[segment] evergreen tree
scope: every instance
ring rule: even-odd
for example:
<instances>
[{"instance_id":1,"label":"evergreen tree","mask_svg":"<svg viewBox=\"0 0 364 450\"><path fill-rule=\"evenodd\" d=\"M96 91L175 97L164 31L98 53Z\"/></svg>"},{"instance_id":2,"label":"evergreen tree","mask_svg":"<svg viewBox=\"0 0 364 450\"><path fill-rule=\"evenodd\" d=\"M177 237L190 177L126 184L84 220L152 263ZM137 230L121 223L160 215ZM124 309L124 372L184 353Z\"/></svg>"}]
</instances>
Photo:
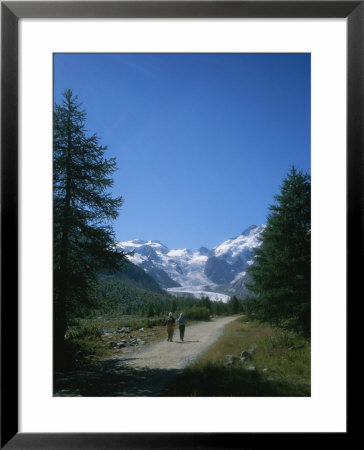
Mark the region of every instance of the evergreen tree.
<instances>
[{"instance_id":1,"label":"evergreen tree","mask_svg":"<svg viewBox=\"0 0 364 450\"><path fill-rule=\"evenodd\" d=\"M86 113L70 89L63 93L63 103L54 105L53 143L54 171L53 185L54 237L54 333L55 357L57 358L62 350L67 323L73 315L80 312L93 298L96 286L98 272L107 269L119 269L126 259L124 253L118 253L113 250L114 238L111 221L117 217L118 211L122 204L122 197L113 198L109 190L113 184L112 174L116 171L116 162L114 158L106 159L104 155L106 147L101 145L96 134L88 135L85 127Z\"/></svg>"},{"instance_id":2,"label":"evergreen tree","mask_svg":"<svg viewBox=\"0 0 364 450\"><path fill-rule=\"evenodd\" d=\"M200 302L201 306L205 307L206 308L211 312L212 308L212 303L209 297L207 296L202 296Z\"/></svg>"},{"instance_id":3,"label":"evergreen tree","mask_svg":"<svg viewBox=\"0 0 364 450\"><path fill-rule=\"evenodd\" d=\"M177 311L177 303L176 299L173 299L171 303L170 311L174 313Z\"/></svg>"},{"instance_id":4,"label":"evergreen tree","mask_svg":"<svg viewBox=\"0 0 364 450\"><path fill-rule=\"evenodd\" d=\"M239 302L236 296L232 296L234 297L231 297L228 303L230 311L233 314L237 314L239 311Z\"/></svg>"},{"instance_id":5,"label":"evergreen tree","mask_svg":"<svg viewBox=\"0 0 364 450\"><path fill-rule=\"evenodd\" d=\"M253 282L247 286L254 295L248 301L246 309L254 314L255 319L269 322L274 325L288 329L292 329L308 336L310 332L311 279L310 275L311 263L311 240L310 177L292 167L283 182L280 194L275 196L276 203L268 208L272 211L268 216L267 225L261 236L261 246L255 250L255 264L248 269Z\"/></svg>"},{"instance_id":6,"label":"evergreen tree","mask_svg":"<svg viewBox=\"0 0 364 450\"><path fill-rule=\"evenodd\" d=\"M147 316L148 318L152 317L156 315L156 310L154 304L152 304L152 303L148 305Z\"/></svg>"}]
</instances>

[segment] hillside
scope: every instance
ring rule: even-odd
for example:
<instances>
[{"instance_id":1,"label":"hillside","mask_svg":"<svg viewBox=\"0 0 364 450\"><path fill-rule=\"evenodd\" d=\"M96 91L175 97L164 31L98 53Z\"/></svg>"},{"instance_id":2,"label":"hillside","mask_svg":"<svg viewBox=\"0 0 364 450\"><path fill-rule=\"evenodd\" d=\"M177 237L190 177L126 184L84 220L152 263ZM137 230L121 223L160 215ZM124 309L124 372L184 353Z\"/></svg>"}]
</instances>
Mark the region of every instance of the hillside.
<instances>
[{"instance_id":1,"label":"hillside","mask_svg":"<svg viewBox=\"0 0 364 450\"><path fill-rule=\"evenodd\" d=\"M97 310L102 313L135 314L147 314L148 305L153 304L166 305L172 301L173 297L162 290L156 281L142 269L131 262L119 272L105 272L99 275L99 285L97 293Z\"/></svg>"},{"instance_id":2,"label":"hillside","mask_svg":"<svg viewBox=\"0 0 364 450\"><path fill-rule=\"evenodd\" d=\"M143 269L132 263L124 267L120 272L116 272L112 274L109 273L108 276L112 276L115 280L118 280L129 286L133 286L138 288L160 293L164 292L159 285L152 276L145 272Z\"/></svg>"},{"instance_id":3,"label":"hillside","mask_svg":"<svg viewBox=\"0 0 364 450\"><path fill-rule=\"evenodd\" d=\"M161 289L151 276L134 264L130 264L130 266L123 268L121 272L107 273L103 273L99 275L99 284L94 309L90 313L91 315L104 314L112 316L131 315L137 315L143 317L147 317L163 315L171 311L175 312L178 309L183 309L195 307L201 305L201 301L190 296L178 298ZM215 306L215 311L226 312L228 307L222 308L219 301Z\"/></svg>"}]
</instances>

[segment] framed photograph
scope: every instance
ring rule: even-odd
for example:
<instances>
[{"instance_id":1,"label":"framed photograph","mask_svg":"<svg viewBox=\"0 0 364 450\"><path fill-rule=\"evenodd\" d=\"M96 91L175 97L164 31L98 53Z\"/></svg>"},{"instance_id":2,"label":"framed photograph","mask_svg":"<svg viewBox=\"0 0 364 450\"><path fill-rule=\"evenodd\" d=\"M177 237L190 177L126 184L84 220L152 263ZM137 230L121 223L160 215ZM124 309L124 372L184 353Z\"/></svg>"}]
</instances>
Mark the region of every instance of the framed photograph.
<instances>
[{"instance_id":1,"label":"framed photograph","mask_svg":"<svg viewBox=\"0 0 364 450\"><path fill-rule=\"evenodd\" d=\"M261 446L264 440L308 438L313 434L345 439L348 435L347 410L347 303L354 293L363 268L362 254L363 42L364 7L362 2L310 1L196 1L26 2L10 1L1 3L2 76L1 151L2 224L1 445L7 448L165 448L235 448ZM218 366L194 366L200 378L180 370L215 342L227 323L232 323L240 351L222 349ZM272 288L277 279L284 280L289 266L296 283ZM122 219L112 228L108 223L122 203ZM296 248L275 236L298 236ZM123 301L120 297L120 265L129 260L129 270L122 269ZM149 363L151 359L149 342L154 345L158 366ZM120 173L111 196L112 175L118 165ZM256 319L274 327L253 328ZM299 225L293 231L287 224L292 216ZM173 337L172 318L180 325Z\"/></svg>"}]
</instances>

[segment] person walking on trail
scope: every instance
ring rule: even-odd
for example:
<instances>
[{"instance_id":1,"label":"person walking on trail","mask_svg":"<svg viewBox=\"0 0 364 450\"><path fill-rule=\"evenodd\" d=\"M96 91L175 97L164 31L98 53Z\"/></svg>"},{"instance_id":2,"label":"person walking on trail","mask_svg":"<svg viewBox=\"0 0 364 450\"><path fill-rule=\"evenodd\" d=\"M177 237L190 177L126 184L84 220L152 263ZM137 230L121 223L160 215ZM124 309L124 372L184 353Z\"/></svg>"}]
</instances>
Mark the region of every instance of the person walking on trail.
<instances>
[{"instance_id":1,"label":"person walking on trail","mask_svg":"<svg viewBox=\"0 0 364 450\"><path fill-rule=\"evenodd\" d=\"M179 325L180 339L183 343L185 330L186 320L184 316L182 311L180 314L180 315L177 320L177 321Z\"/></svg>"},{"instance_id":2,"label":"person walking on trail","mask_svg":"<svg viewBox=\"0 0 364 450\"><path fill-rule=\"evenodd\" d=\"M173 316L172 312L170 312L166 320L167 334L167 341L168 341L172 342L173 340L174 329L175 323L175 319Z\"/></svg>"}]
</instances>

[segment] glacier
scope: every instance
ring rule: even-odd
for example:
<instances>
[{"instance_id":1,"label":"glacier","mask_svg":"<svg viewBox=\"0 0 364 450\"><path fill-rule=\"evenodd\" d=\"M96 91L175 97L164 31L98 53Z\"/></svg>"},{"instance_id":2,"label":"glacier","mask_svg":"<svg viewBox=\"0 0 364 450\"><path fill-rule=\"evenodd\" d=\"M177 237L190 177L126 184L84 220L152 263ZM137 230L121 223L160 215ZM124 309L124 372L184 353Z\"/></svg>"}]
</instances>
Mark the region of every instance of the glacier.
<instances>
[{"instance_id":1,"label":"glacier","mask_svg":"<svg viewBox=\"0 0 364 450\"><path fill-rule=\"evenodd\" d=\"M205 247L195 251L186 248L182 249L170 249L158 240L148 240L136 239L118 242L115 245L118 250L135 253L129 257L131 262L141 267L147 272L168 292L177 296L192 296L198 298L206 295L212 300L228 301L231 296L239 293L234 286L242 286L247 267L253 263L254 254L253 249L258 247L261 242L259 238L266 225L252 225L234 238L228 239L210 250Z\"/></svg>"}]
</instances>

